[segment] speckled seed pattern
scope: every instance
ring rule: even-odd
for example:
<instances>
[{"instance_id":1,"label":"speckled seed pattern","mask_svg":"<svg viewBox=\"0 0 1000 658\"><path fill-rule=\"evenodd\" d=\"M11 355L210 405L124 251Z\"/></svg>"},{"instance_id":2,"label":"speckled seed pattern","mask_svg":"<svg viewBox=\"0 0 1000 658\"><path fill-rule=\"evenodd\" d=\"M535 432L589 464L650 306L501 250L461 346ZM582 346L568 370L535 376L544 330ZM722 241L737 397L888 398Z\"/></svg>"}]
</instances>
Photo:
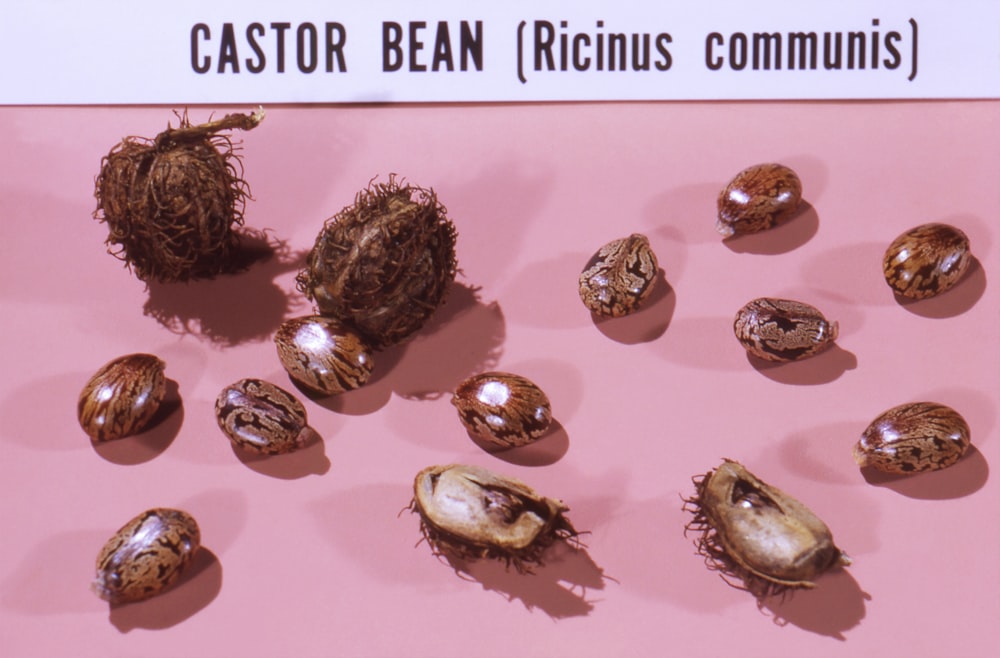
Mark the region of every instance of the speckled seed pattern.
<instances>
[{"instance_id":1,"label":"speckled seed pattern","mask_svg":"<svg viewBox=\"0 0 1000 658\"><path fill-rule=\"evenodd\" d=\"M813 588L815 578L830 569L851 564L850 558L834 544L831 532L824 522L798 500L761 480L739 463L728 459L715 469L695 478L696 495L685 501L685 509L695 515L685 530L698 532L696 546L708 565L722 574L741 578L746 588L759 597L794 588Z\"/></svg>"},{"instance_id":2,"label":"speckled seed pattern","mask_svg":"<svg viewBox=\"0 0 1000 658\"><path fill-rule=\"evenodd\" d=\"M768 361L783 362L798 360L811 356L829 347L836 340L838 333L838 324L827 320L819 310L812 306L798 301L774 298L758 298L748 303L737 312L734 322L734 334L749 354Z\"/></svg>"},{"instance_id":3,"label":"speckled seed pattern","mask_svg":"<svg viewBox=\"0 0 1000 658\"><path fill-rule=\"evenodd\" d=\"M905 474L943 469L957 462L968 450L971 439L969 426L963 417L952 408L935 402L916 402L896 406L879 415L866 429L853 450L855 461L862 467L869 466L887 473Z\"/></svg>"},{"instance_id":4,"label":"speckled seed pattern","mask_svg":"<svg viewBox=\"0 0 1000 658\"><path fill-rule=\"evenodd\" d=\"M585 306L598 316L619 317L635 312L650 294L658 277L658 262L646 236L638 233L612 241L600 248L587 263L579 278L579 294Z\"/></svg>"},{"instance_id":5,"label":"speckled seed pattern","mask_svg":"<svg viewBox=\"0 0 1000 658\"><path fill-rule=\"evenodd\" d=\"M528 571L531 564L540 564L543 551L557 539L569 539L578 535L564 514L569 509L559 501L541 495L520 480L503 476L477 466L452 464L444 466L433 466L423 469L414 479L414 496L411 507L421 517L421 530L435 553L461 559L494 558L512 564L520 571Z\"/></svg>"},{"instance_id":6,"label":"speckled seed pattern","mask_svg":"<svg viewBox=\"0 0 1000 658\"><path fill-rule=\"evenodd\" d=\"M200 547L200 531L195 519L188 513L175 509L155 508L138 515L121 528L101 549L96 560L96 577L91 587L100 597L114 604L140 601L159 594L176 583Z\"/></svg>"},{"instance_id":7,"label":"speckled seed pattern","mask_svg":"<svg viewBox=\"0 0 1000 658\"><path fill-rule=\"evenodd\" d=\"M323 394L332 395L356 389L368 381L374 367L374 359L370 350L356 333L347 329L334 319L321 316L308 316L286 320L277 330L274 339L279 359L291 378L303 386Z\"/></svg>"},{"instance_id":8,"label":"speckled seed pattern","mask_svg":"<svg viewBox=\"0 0 1000 658\"><path fill-rule=\"evenodd\" d=\"M885 279L894 292L906 298L923 299L937 295L953 287L962 277L968 269L971 261L970 243L966 234L956 227L941 223L931 223L918 226L903 233L890 244L883 257L883 271Z\"/></svg>"},{"instance_id":9,"label":"speckled seed pattern","mask_svg":"<svg viewBox=\"0 0 1000 658\"><path fill-rule=\"evenodd\" d=\"M543 391L531 381L519 375L503 372L488 372L469 377L458 386L450 402L457 408L461 421L470 434L503 447L513 447L525 445L539 438L549 427L551 420L551 408L549 400Z\"/></svg>"},{"instance_id":10,"label":"speckled seed pattern","mask_svg":"<svg viewBox=\"0 0 1000 658\"><path fill-rule=\"evenodd\" d=\"M269 382L260 379L246 378L224 388L217 398L215 408L218 425L236 446L249 451L262 454L275 454L286 453L302 447L316 435L307 424L306 412L302 403L292 394Z\"/></svg>"},{"instance_id":11,"label":"speckled seed pattern","mask_svg":"<svg viewBox=\"0 0 1000 658\"><path fill-rule=\"evenodd\" d=\"M166 393L165 363L152 354L137 353L123 356L108 362L89 379L80 394L77 407L79 424L93 440L100 442L123 438L140 432L146 427L161 405Z\"/></svg>"},{"instance_id":12,"label":"speckled seed pattern","mask_svg":"<svg viewBox=\"0 0 1000 658\"><path fill-rule=\"evenodd\" d=\"M791 216L797 209L802 198L802 187L800 179L794 171L786 166L774 163L766 163L748 167L736 175L721 192L717 200L718 212L716 230L724 237L761 231L769 228Z\"/></svg>"}]
</instances>

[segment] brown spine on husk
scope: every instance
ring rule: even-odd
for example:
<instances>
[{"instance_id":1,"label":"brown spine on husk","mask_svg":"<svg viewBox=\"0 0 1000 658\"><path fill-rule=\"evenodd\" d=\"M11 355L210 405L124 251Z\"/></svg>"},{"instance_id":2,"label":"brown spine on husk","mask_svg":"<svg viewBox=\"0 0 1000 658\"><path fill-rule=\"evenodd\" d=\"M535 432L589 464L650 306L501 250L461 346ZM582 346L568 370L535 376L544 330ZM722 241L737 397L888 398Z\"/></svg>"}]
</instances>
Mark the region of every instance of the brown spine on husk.
<instances>
[{"instance_id":1,"label":"brown spine on husk","mask_svg":"<svg viewBox=\"0 0 1000 658\"><path fill-rule=\"evenodd\" d=\"M218 132L233 129L249 130L259 124L264 115L263 110L250 114L233 114L193 127L184 113L177 128L169 127L155 138L126 137L102 159L101 170L95 182L97 205L92 217L108 225L107 251L121 260L143 281L172 282L211 277L233 269L239 239L233 228L242 225L245 200L250 197L249 187L242 177L242 165L230 138Z\"/></svg>"},{"instance_id":2,"label":"brown spine on husk","mask_svg":"<svg viewBox=\"0 0 1000 658\"><path fill-rule=\"evenodd\" d=\"M421 328L435 310L443 303L456 274L455 228L432 190L401 183L392 175L386 183L373 183L357 195L354 203L326 221L308 257L307 265L297 276L298 289L316 303L320 314L338 319L355 330L377 350L400 342Z\"/></svg>"}]
</instances>

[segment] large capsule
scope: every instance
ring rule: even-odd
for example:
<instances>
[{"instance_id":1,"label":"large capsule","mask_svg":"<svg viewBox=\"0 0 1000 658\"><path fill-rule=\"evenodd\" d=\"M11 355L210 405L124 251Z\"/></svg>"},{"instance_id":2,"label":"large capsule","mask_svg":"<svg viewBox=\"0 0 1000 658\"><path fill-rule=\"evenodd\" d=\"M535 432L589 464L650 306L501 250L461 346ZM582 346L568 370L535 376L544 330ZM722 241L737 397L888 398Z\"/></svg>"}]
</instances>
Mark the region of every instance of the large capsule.
<instances>
[{"instance_id":1,"label":"large capsule","mask_svg":"<svg viewBox=\"0 0 1000 658\"><path fill-rule=\"evenodd\" d=\"M871 466L883 472L905 474L945 468L957 462L967 451L970 445L970 429L964 418L952 408L935 402L916 402L896 406L880 414L866 429L852 451L854 458L860 467Z\"/></svg>"},{"instance_id":2,"label":"large capsule","mask_svg":"<svg viewBox=\"0 0 1000 658\"><path fill-rule=\"evenodd\" d=\"M190 564L200 545L200 530L194 518L185 511L156 507L138 515L121 528L100 550L96 563L96 577L91 587L98 596L114 604L140 601L159 594L175 584Z\"/></svg>"}]
</instances>

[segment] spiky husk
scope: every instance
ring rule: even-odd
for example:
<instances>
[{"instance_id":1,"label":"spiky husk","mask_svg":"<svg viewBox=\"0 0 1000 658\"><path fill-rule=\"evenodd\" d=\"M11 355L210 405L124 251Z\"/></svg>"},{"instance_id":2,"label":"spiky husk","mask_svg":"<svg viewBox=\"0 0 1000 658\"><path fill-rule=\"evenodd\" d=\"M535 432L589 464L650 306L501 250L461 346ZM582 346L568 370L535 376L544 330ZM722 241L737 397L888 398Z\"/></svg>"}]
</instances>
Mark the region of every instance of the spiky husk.
<instances>
[{"instance_id":1,"label":"spiky husk","mask_svg":"<svg viewBox=\"0 0 1000 658\"><path fill-rule=\"evenodd\" d=\"M457 272L455 253L456 230L432 190L401 183L392 175L386 183L372 183L357 195L354 203L326 221L297 280L298 289L316 303L320 314L333 317L353 328L376 350L401 342L421 328L435 310L443 303Z\"/></svg>"},{"instance_id":2,"label":"spiky husk","mask_svg":"<svg viewBox=\"0 0 1000 658\"><path fill-rule=\"evenodd\" d=\"M422 512L415 499L411 503L409 509L420 517L420 530L424 538L437 556L468 561L483 559L494 559L503 562L507 568L514 567L518 573L527 574L533 573L533 566L543 566L542 555L558 539L580 546L579 533L561 512L551 519L544 531L540 533L530 545L519 551L509 550L490 544L473 542L443 530L428 519Z\"/></svg>"},{"instance_id":3,"label":"spiky husk","mask_svg":"<svg viewBox=\"0 0 1000 658\"><path fill-rule=\"evenodd\" d=\"M247 129L254 127L263 118L263 113L251 115L228 115L224 119L193 127L184 113L177 128L169 128L154 138L126 137L104 157L95 184L96 207L94 218L108 225L107 251L122 260L141 281L172 282L211 277L232 270L239 239L233 228L243 224L243 210L250 191L242 176L242 165L229 137L215 131L236 127Z\"/></svg>"},{"instance_id":4,"label":"spiky husk","mask_svg":"<svg viewBox=\"0 0 1000 658\"><path fill-rule=\"evenodd\" d=\"M732 587L750 592L759 602L766 597L779 595L784 596L793 588L785 584L768 580L747 569L730 556L721 541L716 530L705 513L701 503L701 495L711 473L704 475L699 475L692 478L697 493L689 498L683 498L683 509L693 514L692 520L685 525L684 533L687 537L689 532L697 533L694 542L697 554L703 557L705 563L709 570L718 572L723 581ZM741 580L742 585L732 580L735 578Z\"/></svg>"}]
</instances>

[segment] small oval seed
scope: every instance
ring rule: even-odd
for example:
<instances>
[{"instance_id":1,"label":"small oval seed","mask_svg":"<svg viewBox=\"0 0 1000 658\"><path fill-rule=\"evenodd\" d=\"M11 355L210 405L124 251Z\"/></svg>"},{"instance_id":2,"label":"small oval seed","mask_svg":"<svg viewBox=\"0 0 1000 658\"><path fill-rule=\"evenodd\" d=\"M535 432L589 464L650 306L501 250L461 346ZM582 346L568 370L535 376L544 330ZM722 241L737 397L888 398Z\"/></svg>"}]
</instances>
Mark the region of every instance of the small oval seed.
<instances>
[{"instance_id":1,"label":"small oval seed","mask_svg":"<svg viewBox=\"0 0 1000 658\"><path fill-rule=\"evenodd\" d=\"M113 604L140 601L159 594L175 584L190 564L200 545L200 530L194 518L186 512L173 509L155 508L138 515L121 528L101 549L96 560L96 576L91 588L97 595Z\"/></svg>"},{"instance_id":2,"label":"small oval seed","mask_svg":"<svg viewBox=\"0 0 1000 658\"><path fill-rule=\"evenodd\" d=\"M968 424L959 413L947 406L932 402L917 402L896 406L879 415L866 429L852 451L854 458L860 467L870 466L887 473L906 474L945 468L957 462L968 450L971 438Z\"/></svg>"},{"instance_id":3,"label":"small oval seed","mask_svg":"<svg viewBox=\"0 0 1000 658\"><path fill-rule=\"evenodd\" d=\"M747 352L761 359L777 362L793 361L811 356L831 346L838 336L838 324L827 320L818 309L802 302L772 298L758 298L748 303L737 312L734 322L734 333Z\"/></svg>"},{"instance_id":4,"label":"small oval seed","mask_svg":"<svg viewBox=\"0 0 1000 658\"><path fill-rule=\"evenodd\" d=\"M967 271L971 262L971 255L968 237L958 228L943 223L930 223L915 227L898 236L888 247L883 258L883 272L886 281L896 294L912 299L923 299L937 295L953 287Z\"/></svg>"},{"instance_id":5,"label":"small oval seed","mask_svg":"<svg viewBox=\"0 0 1000 658\"><path fill-rule=\"evenodd\" d=\"M545 393L531 381L518 375L504 372L488 372L469 377L458 386L451 401L458 411L460 419L470 434L504 447L522 446L539 438L549 427L551 420L551 405Z\"/></svg>"},{"instance_id":6,"label":"small oval seed","mask_svg":"<svg viewBox=\"0 0 1000 658\"><path fill-rule=\"evenodd\" d=\"M422 532L435 553L461 559L494 558L514 565L518 571L530 571L529 565L540 564L543 551L557 539L571 539L578 534L564 514L569 509L560 501L542 496L521 481L498 475L481 467L453 464L445 466L433 466L420 471L414 481L414 497L410 508L420 515Z\"/></svg>"},{"instance_id":7,"label":"small oval seed","mask_svg":"<svg viewBox=\"0 0 1000 658\"><path fill-rule=\"evenodd\" d=\"M658 262L646 236L636 233L628 237L612 241L602 247L593 255L584 268L579 279L579 294L586 307L599 316L620 317L636 311L653 290L658 274Z\"/></svg>"},{"instance_id":8,"label":"small oval seed","mask_svg":"<svg viewBox=\"0 0 1000 658\"><path fill-rule=\"evenodd\" d=\"M743 579L746 589L759 597L780 593L788 589L815 587L814 580L828 570L851 563L850 558L834 544L830 530L815 514L799 501L762 481L740 464L727 459L716 469L695 478L696 495L685 500L685 509L695 515L684 531L700 532L695 544L708 565L725 576L734 576Z\"/></svg>"},{"instance_id":9,"label":"small oval seed","mask_svg":"<svg viewBox=\"0 0 1000 658\"><path fill-rule=\"evenodd\" d=\"M304 446L318 436L307 423L305 407L294 395L265 380L246 378L224 388L217 398L215 406L216 418L220 428L237 447L261 454L277 454L290 452Z\"/></svg>"},{"instance_id":10,"label":"small oval seed","mask_svg":"<svg viewBox=\"0 0 1000 658\"><path fill-rule=\"evenodd\" d=\"M361 387L371 375L374 365L372 353L356 333L346 329L336 320L322 316L307 316L287 320L277 330L274 339L279 359L291 378L308 388L327 395L338 394Z\"/></svg>"},{"instance_id":11,"label":"small oval seed","mask_svg":"<svg viewBox=\"0 0 1000 658\"><path fill-rule=\"evenodd\" d=\"M88 380L78 399L78 420L85 432L95 441L107 441L121 438L141 432L148 424L159 408L166 392L165 363L154 355L138 353L123 356L108 362Z\"/></svg>"},{"instance_id":12,"label":"small oval seed","mask_svg":"<svg viewBox=\"0 0 1000 658\"><path fill-rule=\"evenodd\" d=\"M797 209L802 197L801 181L793 170L781 164L767 163L749 167L738 173L721 192L717 200L718 212L716 230L725 237L739 234L752 233L768 229L792 215Z\"/></svg>"}]
</instances>

